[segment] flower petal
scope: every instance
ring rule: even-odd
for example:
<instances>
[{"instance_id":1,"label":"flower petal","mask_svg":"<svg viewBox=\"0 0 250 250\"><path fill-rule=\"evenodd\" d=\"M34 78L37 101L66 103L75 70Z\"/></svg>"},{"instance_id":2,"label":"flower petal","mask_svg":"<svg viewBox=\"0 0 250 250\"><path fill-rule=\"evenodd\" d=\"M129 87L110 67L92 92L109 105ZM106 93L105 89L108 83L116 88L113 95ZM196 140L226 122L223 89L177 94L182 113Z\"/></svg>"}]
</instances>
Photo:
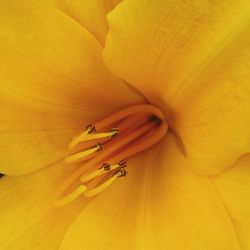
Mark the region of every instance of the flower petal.
<instances>
[{"instance_id":1,"label":"flower petal","mask_svg":"<svg viewBox=\"0 0 250 250\"><path fill-rule=\"evenodd\" d=\"M85 205L87 201L79 200L75 203L59 209L52 208L53 196L56 189L67 175L73 170L68 168L68 166L64 166L63 162L51 167L29 175L20 177L10 177L6 176L1 178L0 183L0 204L0 232L1 249L16 250L27 250L31 249L44 250L54 250L58 248L65 232L67 228Z\"/></svg>"},{"instance_id":2,"label":"flower petal","mask_svg":"<svg viewBox=\"0 0 250 250\"><path fill-rule=\"evenodd\" d=\"M64 157L66 148L73 134L83 128L88 123L116 109L139 101L142 98L123 82L112 75L103 64L101 54L102 48L98 41L75 21L54 8L41 4L36 1L25 0L21 2L11 1L1 1L0 16L0 82L0 111L1 115L0 122L0 172L7 174L24 174L46 166Z\"/></svg>"},{"instance_id":3,"label":"flower petal","mask_svg":"<svg viewBox=\"0 0 250 250\"><path fill-rule=\"evenodd\" d=\"M113 9L121 0L83 0L85 1L77 0L55 0L61 10L76 20L88 30L92 34L104 45L105 38L108 31L108 25L106 17L107 13Z\"/></svg>"},{"instance_id":4,"label":"flower petal","mask_svg":"<svg viewBox=\"0 0 250 250\"><path fill-rule=\"evenodd\" d=\"M127 0L122 3L113 11L109 15L110 32L108 36L104 53L105 60L113 72L125 79L142 92L152 102L165 109L171 123L172 128L178 133L183 141L188 156L193 163L192 168L198 173L204 175L214 175L219 173L236 161L240 155L250 150L250 135L249 131L250 121L250 101L248 97L250 93L250 45L249 20L250 4L243 1L197 1L193 2L184 0L160 1Z\"/></svg>"},{"instance_id":5,"label":"flower petal","mask_svg":"<svg viewBox=\"0 0 250 250\"><path fill-rule=\"evenodd\" d=\"M228 42L216 57L211 61L210 66L201 71L200 75L194 78L192 83L180 90L172 104L176 110L172 120L173 126L180 135L186 148L188 157L193 163L192 168L198 173L208 175L216 175L234 164L241 155L250 151L250 97L250 28L249 30L250 21L237 33L234 38L230 38Z\"/></svg>"},{"instance_id":6,"label":"flower petal","mask_svg":"<svg viewBox=\"0 0 250 250\"><path fill-rule=\"evenodd\" d=\"M194 174L190 169L188 160L182 154L173 136L169 135L162 143L152 150L142 154L131 162L128 176L94 199L88 204L69 228L62 243L61 250L100 249L143 249L147 250L162 249L190 249L194 250L207 249L219 250L224 249L239 250L240 246L231 222L226 211L207 177L202 177Z\"/></svg>"},{"instance_id":7,"label":"flower petal","mask_svg":"<svg viewBox=\"0 0 250 250\"><path fill-rule=\"evenodd\" d=\"M69 228L62 243L60 250L72 249L76 250L85 249L93 249L97 250L102 249L134 249L135 238L134 231L134 223L129 223L136 219L134 209L136 206L138 196L138 192L134 192L133 188L140 187L135 174L139 174L138 169L131 169L129 172L130 178L122 178L110 188L102 193L98 196L94 197L89 206L86 207L75 221ZM126 228L130 233L124 232ZM134 204L130 203L132 199L135 203Z\"/></svg>"},{"instance_id":8,"label":"flower petal","mask_svg":"<svg viewBox=\"0 0 250 250\"><path fill-rule=\"evenodd\" d=\"M241 243L242 249L250 249L250 239L249 235L250 229L250 203L249 199L250 181L250 153L240 158L234 166L223 174L219 176L212 178L211 179L218 194L230 216L235 229L237 230L237 235Z\"/></svg>"}]
</instances>

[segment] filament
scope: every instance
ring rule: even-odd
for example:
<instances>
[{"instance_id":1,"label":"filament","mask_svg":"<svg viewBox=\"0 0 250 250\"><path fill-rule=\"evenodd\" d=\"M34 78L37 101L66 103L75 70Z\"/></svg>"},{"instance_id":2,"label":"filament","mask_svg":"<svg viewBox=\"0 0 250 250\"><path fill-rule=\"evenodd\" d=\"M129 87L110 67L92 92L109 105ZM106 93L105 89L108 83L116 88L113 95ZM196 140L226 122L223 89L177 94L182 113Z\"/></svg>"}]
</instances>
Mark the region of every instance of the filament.
<instances>
[{"instance_id":1,"label":"filament","mask_svg":"<svg viewBox=\"0 0 250 250\"><path fill-rule=\"evenodd\" d=\"M102 150L103 146L102 145L98 143L96 146L90 148L83 151L69 156L65 158L65 162L67 163L71 163L74 162L79 161L85 158L85 157L90 155L101 150Z\"/></svg>"},{"instance_id":2,"label":"filament","mask_svg":"<svg viewBox=\"0 0 250 250\"><path fill-rule=\"evenodd\" d=\"M126 167L128 160L135 155L146 150L156 144L164 138L168 130L168 126L165 120L164 115L160 109L152 105L146 104L142 104L129 107L116 112L92 125L87 126L85 130L79 135L72 139L68 149L73 150L76 146L81 147L78 152L72 154L66 157L65 163L73 163L85 160L84 164L78 168L70 175L66 179L58 189L55 195L55 206L63 206L72 201L82 194L86 197L91 197L100 193L121 177L126 176L127 172ZM72 192L68 193L67 191L74 183L80 186ZM96 145L89 147L90 143L100 140Z\"/></svg>"}]
</instances>

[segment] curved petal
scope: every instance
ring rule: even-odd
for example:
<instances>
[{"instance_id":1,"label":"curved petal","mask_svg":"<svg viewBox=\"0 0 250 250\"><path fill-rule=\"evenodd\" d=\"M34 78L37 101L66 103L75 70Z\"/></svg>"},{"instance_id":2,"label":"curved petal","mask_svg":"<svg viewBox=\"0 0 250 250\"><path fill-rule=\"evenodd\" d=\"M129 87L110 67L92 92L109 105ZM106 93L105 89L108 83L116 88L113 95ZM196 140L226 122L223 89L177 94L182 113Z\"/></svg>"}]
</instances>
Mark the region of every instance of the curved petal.
<instances>
[{"instance_id":1,"label":"curved petal","mask_svg":"<svg viewBox=\"0 0 250 250\"><path fill-rule=\"evenodd\" d=\"M88 204L69 228L61 245L61 250L100 249L139 249L151 250L158 249L190 249L194 250L207 249L219 250L223 249L240 250L240 246L230 219L221 202L207 177L201 177L194 174L190 169L188 160L182 154L173 136L169 135L162 143L152 150L142 154L131 162L128 176L94 199Z\"/></svg>"},{"instance_id":2,"label":"curved petal","mask_svg":"<svg viewBox=\"0 0 250 250\"><path fill-rule=\"evenodd\" d=\"M121 0L83 0L85 1L77 0L55 0L60 9L67 14L77 21L82 25L92 34L104 45L105 38L108 31L108 25L106 17L107 13L111 11Z\"/></svg>"},{"instance_id":3,"label":"curved petal","mask_svg":"<svg viewBox=\"0 0 250 250\"><path fill-rule=\"evenodd\" d=\"M233 38L230 38L218 54L211 61L208 67L206 67L193 79L192 83L178 91L172 105L175 107L175 113L172 120L173 125L180 135L186 148L188 157L192 161L194 170L198 173L208 175L214 175L220 173L224 170L233 165L240 156L245 153L250 151L250 133L249 129L250 125L250 83L250 22L248 21L245 26L241 28Z\"/></svg>"},{"instance_id":4,"label":"curved petal","mask_svg":"<svg viewBox=\"0 0 250 250\"><path fill-rule=\"evenodd\" d=\"M92 36L73 20L54 8L41 4L36 1L25 0L21 2L11 1L1 1L0 16L0 105L1 116L0 121L0 172L7 174L24 174L46 166L62 158L65 154L66 146L75 132L98 117L126 105L139 101L142 98L123 82L112 75L103 64L101 56L102 47Z\"/></svg>"},{"instance_id":5,"label":"curved petal","mask_svg":"<svg viewBox=\"0 0 250 250\"><path fill-rule=\"evenodd\" d=\"M136 214L135 210L137 203L137 199L140 199L138 192L134 192L134 188L140 187L136 175L140 173L135 169L131 169L129 173L130 178L122 178L111 187L92 200L86 208L82 210L82 212L72 225L69 228L62 242L60 250L73 249L78 250L83 249L93 249L97 250L102 249L111 249L109 250L118 249L134 249L135 239L134 231L135 231L133 220L136 220ZM134 206L131 201L132 199L134 203Z\"/></svg>"},{"instance_id":6,"label":"curved petal","mask_svg":"<svg viewBox=\"0 0 250 250\"><path fill-rule=\"evenodd\" d=\"M110 31L107 40L104 55L106 62L113 71L145 94L148 99L165 110L174 130L180 134L186 149L188 157L193 161L193 169L198 173L204 175L212 175L220 173L223 169L233 164L241 154L250 150L249 118L250 106L249 96L250 90L249 84L250 78L250 43L249 22L250 4L243 1L198 1L194 2L178 0L166 1L140 1L127 0L122 3L113 11L109 15Z\"/></svg>"},{"instance_id":7,"label":"curved petal","mask_svg":"<svg viewBox=\"0 0 250 250\"><path fill-rule=\"evenodd\" d=\"M64 234L67 228L85 205L88 200L79 200L75 203L59 209L52 208L53 194L62 181L72 170L65 166L61 162L56 165L51 167L29 175L20 177L10 177L6 176L1 178L0 185L0 204L1 202L0 211L0 231L1 249L16 250L28 250L32 249L43 250L45 249L52 250L58 249Z\"/></svg>"},{"instance_id":8,"label":"curved petal","mask_svg":"<svg viewBox=\"0 0 250 250\"><path fill-rule=\"evenodd\" d=\"M242 249L250 249L250 239L249 235L250 229L250 203L249 199L250 181L250 153L242 157L233 167L221 175L216 177L210 178L219 196L230 216L233 224L237 232L237 235L241 243Z\"/></svg>"}]
</instances>

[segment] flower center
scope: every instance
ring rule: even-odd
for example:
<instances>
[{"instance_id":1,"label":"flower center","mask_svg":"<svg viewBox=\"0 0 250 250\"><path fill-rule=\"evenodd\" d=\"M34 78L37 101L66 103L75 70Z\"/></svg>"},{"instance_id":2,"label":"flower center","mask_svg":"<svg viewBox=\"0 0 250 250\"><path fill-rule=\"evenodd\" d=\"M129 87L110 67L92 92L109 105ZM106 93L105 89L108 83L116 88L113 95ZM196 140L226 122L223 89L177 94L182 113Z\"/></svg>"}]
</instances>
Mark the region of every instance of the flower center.
<instances>
[{"instance_id":1,"label":"flower center","mask_svg":"<svg viewBox=\"0 0 250 250\"><path fill-rule=\"evenodd\" d=\"M147 104L143 104L129 107L114 113L93 125L88 125L85 131L73 139L69 145L69 150L72 151L78 148L78 152L73 153L64 159L66 163L84 162L83 164L68 177L57 190L54 206L62 206L68 204L82 194L87 197L91 197L101 192L109 186L120 177L126 176L127 172L126 170L127 162L131 157L149 148L159 142L166 134L168 130L168 125L164 119L164 115L160 109L152 105ZM68 190L73 187L73 192Z\"/></svg>"}]
</instances>

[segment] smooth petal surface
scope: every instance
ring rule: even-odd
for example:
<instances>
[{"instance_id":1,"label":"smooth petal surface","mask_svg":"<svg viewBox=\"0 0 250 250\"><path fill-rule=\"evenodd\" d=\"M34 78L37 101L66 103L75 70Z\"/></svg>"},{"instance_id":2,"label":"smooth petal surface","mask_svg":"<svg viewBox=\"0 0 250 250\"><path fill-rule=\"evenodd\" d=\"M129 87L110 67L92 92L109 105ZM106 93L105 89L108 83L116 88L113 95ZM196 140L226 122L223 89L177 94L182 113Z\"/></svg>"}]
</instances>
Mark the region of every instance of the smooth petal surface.
<instances>
[{"instance_id":1,"label":"smooth petal surface","mask_svg":"<svg viewBox=\"0 0 250 250\"><path fill-rule=\"evenodd\" d=\"M108 36L104 53L105 60L113 72L125 79L142 92L152 102L165 109L173 129L179 133L183 141L189 158L193 163L192 168L201 175L215 175L234 163L240 155L250 150L250 135L249 131L250 123L249 115L250 111L250 67L250 25L249 20L250 4L245 1L178 1L174 0L170 1L126 0L109 14L110 31Z\"/></svg>"},{"instance_id":2,"label":"smooth petal surface","mask_svg":"<svg viewBox=\"0 0 250 250\"><path fill-rule=\"evenodd\" d=\"M119 108L141 100L141 98L123 82L112 75L103 64L101 54L102 47L97 40L75 21L54 8L36 1L8 1L0 0L0 89L0 111L1 115L0 122L0 172L11 175L24 174L46 166L64 157L67 149L67 145L74 134L91 122L108 113Z\"/></svg>"},{"instance_id":3,"label":"smooth petal surface","mask_svg":"<svg viewBox=\"0 0 250 250\"><path fill-rule=\"evenodd\" d=\"M121 0L65 0L55 0L60 9L77 21L82 25L91 33L104 45L105 38L108 31L108 25L106 17L107 13L113 9Z\"/></svg>"},{"instance_id":4,"label":"smooth petal surface","mask_svg":"<svg viewBox=\"0 0 250 250\"><path fill-rule=\"evenodd\" d=\"M225 46L213 60L201 71L200 75L193 79L193 83L179 91L173 103L175 109L172 122L175 129L181 136L185 146L189 158L193 163L193 169L199 173L209 175L216 175L234 164L242 154L250 151L250 86L250 21L233 37L229 38Z\"/></svg>"},{"instance_id":5,"label":"smooth petal surface","mask_svg":"<svg viewBox=\"0 0 250 250\"><path fill-rule=\"evenodd\" d=\"M87 205L76 220L72 224L66 234L60 249L65 250L96 249L94 250L108 249L113 250L117 249L146 250L182 249L191 250L209 249L218 250L225 249L240 250L239 238L237 238L236 231L229 216L209 179L194 174L190 169L188 160L183 155L173 136L169 135L167 139L153 149L128 162L129 166L129 173L127 177L118 181L108 190L98 196ZM250 204L245 203L245 209L249 209Z\"/></svg>"},{"instance_id":6,"label":"smooth petal surface","mask_svg":"<svg viewBox=\"0 0 250 250\"><path fill-rule=\"evenodd\" d=\"M56 165L51 167L26 176L18 177L12 177L6 176L1 178L0 183L0 222L0 232L1 250L30 250L34 249L41 250L53 250L58 249L64 234L67 228L85 205L89 201L85 200L79 200L76 202L65 207L56 209L52 207L53 197L55 190L72 170L68 166L64 166L62 162Z\"/></svg>"},{"instance_id":7,"label":"smooth petal surface","mask_svg":"<svg viewBox=\"0 0 250 250\"><path fill-rule=\"evenodd\" d=\"M234 166L222 175L217 177L211 178L211 180L221 199L224 204L225 208L230 216L234 227L237 232L237 235L240 240L241 245L242 249L250 249L250 239L249 235L250 229L250 202L249 198L250 182L250 154L247 154L240 159Z\"/></svg>"}]
</instances>

